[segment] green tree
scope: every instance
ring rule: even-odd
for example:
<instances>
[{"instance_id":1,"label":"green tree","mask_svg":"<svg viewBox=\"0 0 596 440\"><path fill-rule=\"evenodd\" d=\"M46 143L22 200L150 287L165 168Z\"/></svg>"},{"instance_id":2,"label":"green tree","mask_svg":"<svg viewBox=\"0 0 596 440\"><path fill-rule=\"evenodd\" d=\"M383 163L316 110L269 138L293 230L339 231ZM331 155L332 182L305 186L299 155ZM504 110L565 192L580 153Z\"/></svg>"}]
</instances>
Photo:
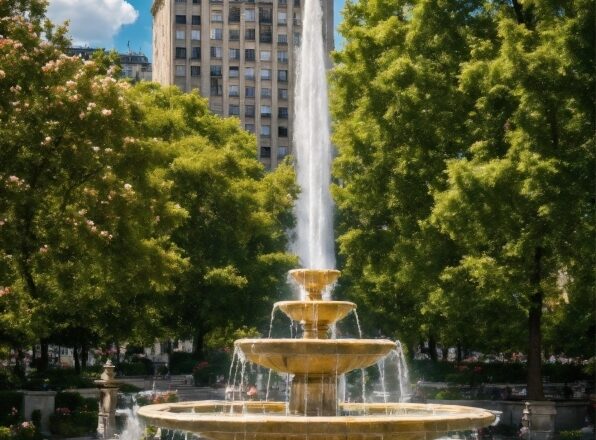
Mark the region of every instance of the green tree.
<instances>
[{"instance_id":1,"label":"green tree","mask_svg":"<svg viewBox=\"0 0 596 440\"><path fill-rule=\"evenodd\" d=\"M462 67L460 88L476 101L466 124L475 135L466 158L448 161L448 188L436 193L432 221L461 245L465 254L458 266L449 270L464 270L479 283L494 283L492 291L516 299L517 307L527 313L528 395L529 399L542 399L541 367L543 316L552 296L568 295L575 304L593 296L594 191L594 81L593 76L594 34L594 3L579 0L572 2L528 2L516 9L515 19L503 13L498 16L498 38L493 41L482 41L477 44L493 49L484 53L477 51L471 60ZM593 322L593 308L586 308L577 317L576 325L583 321L583 341L588 341L586 322Z\"/></svg>"},{"instance_id":2,"label":"green tree","mask_svg":"<svg viewBox=\"0 0 596 440\"><path fill-rule=\"evenodd\" d=\"M589 303L593 293L593 213L594 53L594 6L586 1L467 2L430 0L362 2L347 4L342 29L347 45L337 56L338 65L332 74L336 122L334 138L340 152L334 170L339 183L335 190L339 211L339 248L356 293L388 334L403 335L411 343L421 338L491 350L522 349L529 353L529 398L541 398L540 361L543 310L553 310L546 329L551 347L568 345L556 333L570 326L570 314ZM582 342L590 339L591 311L583 310L576 335ZM564 292L569 298L569 308L553 300Z\"/></svg>"},{"instance_id":3,"label":"green tree","mask_svg":"<svg viewBox=\"0 0 596 440\"><path fill-rule=\"evenodd\" d=\"M424 305L430 294L437 290L441 271L446 264L458 261L460 252L456 243L421 222L430 215L433 204L432 190L444 185L444 160L464 152L471 136L464 124L466 113L459 110L471 106L470 99L458 87L459 66L469 59L473 41L492 38L497 33L489 11L482 9L482 1L364 1L346 4L341 31L346 40L345 48L336 55L337 66L332 73L333 112L335 117L334 141L340 151L333 170L340 184L333 190L339 210L339 249L350 288L359 303L363 305L364 321L380 325L383 333L400 338L412 346L425 339L435 341L441 336L445 343L458 343L456 334L449 342L443 315Z\"/></svg>"},{"instance_id":4,"label":"green tree","mask_svg":"<svg viewBox=\"0 0 596 440\"><path fill-rule=\"evenodd\" d=\"M195 93L184 94L174 87L162 88L154 84L140 84L132 92L143 110L144 130L147 135L167 144L172 156L164 178L172 182L172 197L188 214L187 220L174 231L173 240L190 262L190 268L179 281L162 314L172 336L194 338L197 354L202 354L204 342L210 333L220 333L246 325L257 326L264 324L267 314L279 291L284 289L285 272L296 265L296 258L287 253L287 231L293 224L292 207L297 192L292 165L283 162L275 171L267 173L255 157L255 138L241 129L237 119L223 119L209 112L207 102Z\"/></svg>"},{"instance_id":5,"label":"green tree","mask_svg":"<svg viewBox=\"0 0 596 440\"><path fill-rule=\"evenodd\" d=\"M115 78L116 69L106 69L106 64L63 55L69 44L64 27L55 27L45 19L45 1L9 1L0 3L0 121L0 284L3 290L0 308L5 323L7 314L26 314L18 317L16 328L29 328L27 336L42 339L41 368L47 367L47 344L53 340L84 345L101 338L113 337L110 325L116 320L130 324L125 333L146 314L154 295L172 289L172 276L184 269L184 261L169 238L170 231L186 217L186 211L169 201L166 182L161 180L155 165L161 164L159 146L152 141L135 138L135 115L140 113L125 94L130 85ZM2 328L2 339L14 339L14 327ZM20 345L33 341L21 338Z\"/></svg>"}]
</instances>

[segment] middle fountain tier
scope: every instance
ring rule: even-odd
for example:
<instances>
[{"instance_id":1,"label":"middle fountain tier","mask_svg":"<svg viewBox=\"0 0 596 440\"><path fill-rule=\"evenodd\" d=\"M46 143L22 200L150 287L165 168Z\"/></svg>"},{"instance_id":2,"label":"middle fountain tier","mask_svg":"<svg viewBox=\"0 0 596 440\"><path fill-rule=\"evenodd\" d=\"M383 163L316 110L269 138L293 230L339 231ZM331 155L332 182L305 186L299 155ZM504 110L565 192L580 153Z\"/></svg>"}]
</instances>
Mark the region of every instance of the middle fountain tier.
<instances>
[{"instance_id":1,"label":"middle fountain tier","mask_svg":"<svg viewBox=\"0 0 596 440\"><path fill-rule=\"evenodd\" d=\"M289 273L306 293L304 301L281 301L275 305L294 321L299 321L303 329L302 339L241 339L236 341L235 345L248 361L276 371L293 375L289 404L289 412L296 415L319 416L334 416L338 414L339 403L337 397L337 388L339 376L355 369L365 368L374 364L396 347L394 341L378 339L329 339L329 328L334 324L345 317L357 307L353 302L323 300L323 291L339 277L340 271L334 270L297 269Z\"/></svg>"}]
</instances>

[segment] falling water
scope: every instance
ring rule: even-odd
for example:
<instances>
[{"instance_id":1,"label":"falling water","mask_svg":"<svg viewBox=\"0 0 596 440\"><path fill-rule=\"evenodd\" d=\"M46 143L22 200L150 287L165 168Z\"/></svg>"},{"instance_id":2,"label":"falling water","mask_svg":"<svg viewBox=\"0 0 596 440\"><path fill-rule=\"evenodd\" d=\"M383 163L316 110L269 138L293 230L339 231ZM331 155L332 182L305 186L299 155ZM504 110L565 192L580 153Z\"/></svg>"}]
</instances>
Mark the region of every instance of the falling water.
<instances>
[{"instance_id":1,"label":"falling water","mask_svg":"<svg viewBox=\"0 0 596 440\"><path fill-rule=\"evenodd\" d=\"M297 174L301 192L296 205L297 225L297 239L293 246L303 266L309 268L335 268L333 236L332 201L329 190L331 175L332 150L329 135L328 95L326 77L326 57L324 49L322 30L322 20L323 14L319 0L305 0L304 19L301 45L298 59L295 100L294 140L297 163Z\"/></svg>"},{"instance_id":2,"label":"falling water","mask_svg":"<svg viewBox=\"0 0 596 440\"><path fill-rule=\"evenodd\" d=\"M126 415L126 423L124 431L120 434L119 438L122 440L137 440L144 437L144 428L137 416L137 411L139 407L135 401L132 408L128 408L124 411Z\"/></svg>"},{"instance_id":3,"label":"falling water","mask_svg":"<svg viewBox=\"0 0 596 440\"><path fill-rule=\"evenodd\" d=\"M396 341L396 347L395 354L397 358L398 377L398 381L400 390L400 401L403 402L407 400L411 394L410 389L409 372L406 361L402 346L400 341Z\"/></svg>"}]
</instances>

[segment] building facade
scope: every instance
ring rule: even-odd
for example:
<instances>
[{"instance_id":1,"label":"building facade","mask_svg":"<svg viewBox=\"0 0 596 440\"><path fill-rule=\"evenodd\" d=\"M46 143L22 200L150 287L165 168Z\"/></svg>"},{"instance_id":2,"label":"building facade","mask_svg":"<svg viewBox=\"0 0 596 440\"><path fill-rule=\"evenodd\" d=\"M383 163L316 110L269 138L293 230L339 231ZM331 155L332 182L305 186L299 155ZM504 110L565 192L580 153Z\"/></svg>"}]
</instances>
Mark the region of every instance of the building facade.
<instances>
[{"instance_id":1,"label":"building facade","mask_svg":"<svg viewBox=\"0 0 596 440\"><path fill-rule=\"evenodd\" d=\"M140 52L133 52L129 51L128 53L119 53L120 63L122 70L121 74L125 78L127 78L134 82L141 81L152 81L152 66L147 56ZM68 54L72 56L75 55L85 60L90 60L95 52L106 49L83 47L72 47L67 50Z\"/></svg>"},{"instance_id":2,"label":"building facade","mask_svg":"<svg viewBox=\"0 0 596 440\"><path fill-rule=\"evenodd\" d=\"M208 97L211 110L223 116L236 116L240 119L244 128L257 136L258 156L267 168L274 168L291 150L293 108L296 59L302 31L301 20L304 0L246 0L242 1L220 0L155 0L153 6L153 80L165 85L176 85L185 91L198 90L202 96ZM333 0L321 0L325 19L323 31L328 52L333 49Z\"/></svg>"}]
</instances>

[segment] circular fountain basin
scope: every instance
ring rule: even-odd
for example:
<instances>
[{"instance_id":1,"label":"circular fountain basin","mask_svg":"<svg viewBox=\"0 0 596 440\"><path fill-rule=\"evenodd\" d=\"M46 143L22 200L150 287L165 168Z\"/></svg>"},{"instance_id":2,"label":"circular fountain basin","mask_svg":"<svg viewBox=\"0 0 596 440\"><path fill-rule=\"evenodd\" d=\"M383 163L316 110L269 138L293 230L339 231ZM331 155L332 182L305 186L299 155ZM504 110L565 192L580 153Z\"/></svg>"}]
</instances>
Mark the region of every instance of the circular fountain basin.
<instances>
[{"instance_id":1,"label":"circular fountain basin","mask_svg":"<svg viewBox=\"0 0 596 440\"><path fill-rule=\"evenodd\" d=\"M241 339L234 342L236 347L241 350L247 360L254 363L279 372L307 375L312 374L339 375L353 370L367 367L373 364L397 347L393 341L377 339L335 339L331 340L319 339Z\"/></svg>"},{"instance_id":2,"label":"circular fountain basin","mask_svg":"<svg viewBox=\"0 0 596 440\"><path fill-rule=\"evenodd\" d=\"M217 440L247 439L254 440L431 440L442 436L449 432L482 428L495 422L495 415L488 411L469 407L449 405L433 405L401 403L375 404L341 404L340 410L343 415L331 417L310 417L286 415L286 404L282 402L245 402L199 401L197 402L171 403L146 406L139 408L138 415L150 425L196 433L208 439Z\"/></svg>"},{"instance_id":3,"label":"circular fountain basin","mask_svg":"<svg viewBox=\"0 0 596 440\"><path fill-rule=\"evenodd\" d=\"M321 324L330 325L344 318L356 308L356 304L351 302L343 301L281 301L274 304L278 308L294 321L303 322L313 322Z\"/></svg>"}]
</instances>

